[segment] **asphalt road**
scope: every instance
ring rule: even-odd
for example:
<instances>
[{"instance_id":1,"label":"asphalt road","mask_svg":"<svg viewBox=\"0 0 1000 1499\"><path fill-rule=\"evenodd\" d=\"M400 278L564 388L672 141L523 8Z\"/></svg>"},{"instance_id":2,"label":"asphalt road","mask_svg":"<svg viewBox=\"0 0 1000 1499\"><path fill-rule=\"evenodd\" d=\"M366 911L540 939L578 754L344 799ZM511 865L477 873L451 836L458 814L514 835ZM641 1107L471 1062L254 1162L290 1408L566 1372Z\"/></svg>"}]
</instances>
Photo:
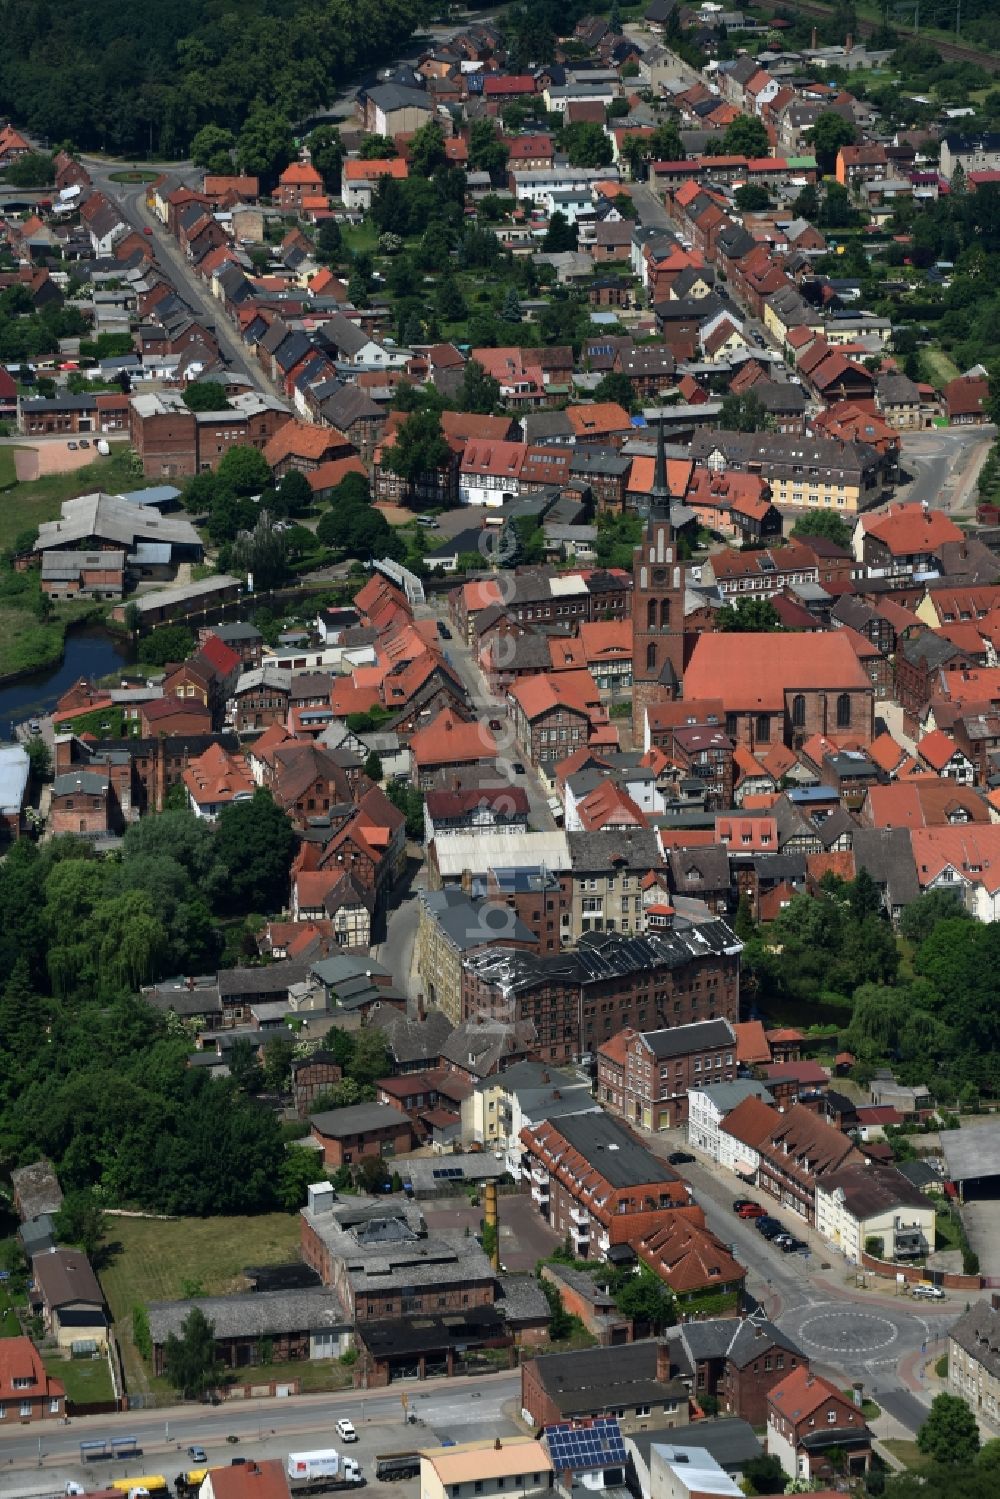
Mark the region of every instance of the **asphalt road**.
<instances>
[{"instance_id":1,"label":"asphalt road","mask_svg":"<svg viewBox=\"0 0 1000 1499\"><path fill-rule=\"evenodd\" d=\"M530 827L534 830L554 831L557 826L547 803L547 796L537 775L528 761L522 759L522 752L514 737L507 720L505 703L489 692L485 681L468 648L451 626L453 639L441 643L447 660L462 680L478 716L490 723L499 723L500 727L491 731L498 745L497 770L513 785L522 787L528 796ZM432 603L417 611L419 617L447 618L446 594L434 595ZM513 764L524 764L524 772L514 772Z\"/></svg>"},{"instance_id":2,"label":"asphalt road","mask_svg":"<svg viewBox=\"0 0 1000 1499\"><path fill-rule=\"evenodd\" d=\"M185 1449L193 1443L204 1447L211 1463L228 1462L234 1454L250 1457L274 1457L321 1446L341 1446L332 1429L339 1416L350 1416L360 1435L350 1454L361 1459L363 1472L375 1452L431 1444L444 1436L463 1441L515 1431L509 1415L520 1399L520 1374L506 1372L485 1377L448 1379L406 1387L407 1399L420 1424L403 1425L402 1386L372 1393L350 1390L334 1395L314 1395L207 1406L176 1407L159 1411L135 1411L126 1416L78 1418L66 1426L55 1423L27 1430L17 1425L0 1429L0 1494L56 1494L70 1478L95 1485L140 1472L163 1473L170 1478L189 1465ZM115 1434L134 1436L143 1454L142 1459L81 1465L79 1442Z\"/></svg>"},{"instance_id":3,"label":"asphalt road","mask_svg":"<svg viewBox=\"0 0 1000 1499\"><path fill-rule=\"evenodd\" d=\"M996 428L986 427L935 429L919 433L903 434L901 460L903 469L913 476L912 481L898 490L894 498L909 503L925 503L932 507L961 512L971 508L968 495L969 483L996 434Z\"/></svg>"},{"instance_id":4,"label":"asphalt road","mask_svg":"<svg viewBox=\"0 0 1000 1499\"><path fill-rule=\"evenodd\" d=\"M919 1307L907 1297L895 1297L893 1284L858 1286L851 1267L839 1252L824 1243L794 1212L753 1191L747 1191L731 1173L699 1156L696 1162L676 1168L690 1183L710 1227L749 1269L747 1289L779 1327L800 1344L817 1370L845 1385L860 1377L881 1403L886 1389L902 1396L892 1413L909 1429L915 1431L926 1416L926 1408L906 1390L898 1371L900 1362L924 1348L931 1355L944 1350L947 1329L965 1306L950 1294L942 1303L924 1302ZM737 1196L753 1196L766 1204L769 1213L810 1245L810 1253L786 1255L763 1239L750 1222L738 1219L731 1208ZM664 1157L679 1147L687 1148L683 1132L671 1131L655 1135L643 1132L653 1151Z\"/></svg>"},{"instance_id":5,"label":"asphalt road","mask_svg":"<svg viewBox=\"0 0 1000 1499\"><path fill-rule=\"evenodd\" d=\"M178 292L199 316L212 325L224 357L232 370L246 377L256 389L267 389L261 371L247 356L246 349L235 333L220 304L213 298L182 253L174 239L146 207L146 184L121 184L111 180L111 174L123 170L121 164L102 163L93 158L85 158L85 163L97 187L117 204L129 223L143 234L148 227L161 269L172 281ZM167 167L182 182L198 180L200 173L183 162L175 171Z\"/></svg>"}]
</instances>

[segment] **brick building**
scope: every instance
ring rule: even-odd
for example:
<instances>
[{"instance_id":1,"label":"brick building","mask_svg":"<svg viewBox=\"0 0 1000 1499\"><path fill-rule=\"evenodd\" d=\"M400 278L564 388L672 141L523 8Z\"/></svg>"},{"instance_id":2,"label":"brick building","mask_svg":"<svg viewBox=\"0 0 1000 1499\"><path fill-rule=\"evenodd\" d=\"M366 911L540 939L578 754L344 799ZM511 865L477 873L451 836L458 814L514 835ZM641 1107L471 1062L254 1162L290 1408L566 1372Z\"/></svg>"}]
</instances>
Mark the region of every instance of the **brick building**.
<instances>
[{"instance_id":1,"label":"brick building","mask_svg":"<svg viewBox=\"0 0 1000 1499\"><path fill-rule=\"evenodd\" d=\"M632 598L633 652L632 724L635 741L640 742L644 733L647 708L680 696L684 667L684 614L685 570L678 554L669 517L670 502L662 422L657 428L657 447L651 494L638 505L647 518L645 537L634 553Z\"/></svg>"},{"instance_id":2,"label":"brick building","mask_svg":"<svg viewBox=\"0 0 1000 1499\"><path fill-rule=\"evenodd\" d=\"M288 421L288 410L277 401L258 392L247 391L231 399L223 410L216 412L191 412L185 404L179 391L165 390L134 395L129 400L128 427L130 443L141 459L145 476L184 477L216 469L227 451L234 445L251 446L262 451L275 432Z\"/></svg>"},{"instance_id":3,"label":"brick building","mask_svg":"<svg viewBox=\"0 0 1000 1499\"><path fill-rule=\"evenodd\" d=\"M349 1320L359 1325L432 1313L437 1315L495 1305L497 1293L496 1273L475 1239L444 1232L429 1236L420 1209L411 1202L357 1199L334 1203L332 1190L326 1194L310 1191L310 1203L300 1213L302 1259L318 1272L324 1284L335 1288Z\"/></svg>"},{"instance_id":4,"label":"brick building","mask_svg":"<svg viewBox=\"0 0 1000 1499\"><path fill-rule=\"evenodd\" d=\"M413 1136L410 1121L396 1109L383 1104L367 1103L328 1111L310 1116L311 1139L321 1146L325 1166L331 1169L354 1165L370 1157L391 1156L409 1151L413 1146Z\"/></svg>"},{"instance_id":5,"label":"brick building","mask_svg":"<svg viewBox=\"0 0 1000 1499\"><path fill-rule=\"evenodd\" d=\"M704 1394L718 1399L720 1413L740 1417L754 1427L763 1427L767 1420L767 1397L770 1390L794 1370L809 1367L809 1359L796 1344L758 1312L746 1318L720 1318L688 1322L676 1329L677 1339L692 1369L692 1393L697 1400Z\"/></svg>"},{"instance_id":6,"label":"brick building","mask_svg":"<svg viewBox=\"0 0 1000 1499\"><path fill-rule=\"evenodd\" d=\"M619 1122L601 1113L569 1115L557 1121L545 1120L521 1131L522 1169L530 1179L532 1198L541 1216L560 1234L568 1235L578 1258L606 1259L613 1246L631 1246L656 1232L671 1214L688 1207L689 1190L674 1171L653 1155Z\"/></svg>"},{"instance_id":7,"label":"brick building","mask_svg":"<svg viewBox=\"0 0 1000 1499\"><path fill-rule=\"evenodd\" d=\"M688 1388L671 1357L672 1343L645 1340L617 1346L586 1349L550 1354L523 1362L521 1368L521 1408L529 1413L531 1424L536 1428L569 1419L577 1420L614 1415L625 1433L642 1430L655 1423L655 1427L686 1427L689 1420Z\"/></svg>"},{"instance_id":8,"label":"brick building","mask_svg":"<svg viewBox=\"0 0 1000 1499\"><path fill-rule=\"evenodd\" d=\"M463 1014L533 1021L537 1033L536 1058L563 1063L592 1050L626 1024L641 1030L722 1016L732 1021L738 1017L740 943L722 920L693 925L677 920L672 928L640 936L613 932L584 934L574 952L542 957L518 950L473 953L463 963Z\"/></svg>"},{"instance_id":9,"label":"brick building","mask_svg":"<svg viewBox=\"0 0 1000 1499\"><path fill-rule=\"evenodd\" d=\"M697 638L685 676L685 693L692 698L711 697L723 700L726 733L738 743L756 751L780 742L798 748L814 734L869 743L873 736L874 694L872 684L842 630L823 634L703 634Z\"/></svg>"},{"instance_id":10,"label":"brick building","mask_svg":"<svg viewBox=\"0 0 1000 1499\"><path fill-rule=\"evenodd\" d=\"M723 1018L647 1032L621 1031L597 1049L597 1097L611 1112L652 1131L685 1125L688 1117L687 1098L689 1089L710 1082L730 1082L736 1078L736 1038L731 1023Z\"/></svg>"},{"instance_id":11,"label":"brick building","mask_svg":"<svg viewBox=\"0 0 1000 1499\"><path fill-rule=\"evenodd\" d=\"M11 1425L63 1417L65 1413L65 1389L61 1383L47 1374L38 1350L27 1336L0 1338L0 1425Z\"/></svg>"}]
</instances>

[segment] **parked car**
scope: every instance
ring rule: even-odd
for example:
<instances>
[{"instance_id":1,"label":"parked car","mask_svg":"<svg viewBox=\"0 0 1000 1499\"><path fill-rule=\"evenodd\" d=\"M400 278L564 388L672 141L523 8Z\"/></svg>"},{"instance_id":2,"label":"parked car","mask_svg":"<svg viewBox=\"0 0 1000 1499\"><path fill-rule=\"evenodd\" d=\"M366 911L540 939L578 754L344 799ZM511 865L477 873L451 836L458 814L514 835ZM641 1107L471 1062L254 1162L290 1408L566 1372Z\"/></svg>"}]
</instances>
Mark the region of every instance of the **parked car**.
<instances>
[{"instance_id":1,"label":"parked car","mask_svg":"<svg viewBox=\"0 0 1000 1499\"><path fill-rule=\"evenodd\" d=\"M512 770L515 775L523 775L526 773L523 763L519 762L512 762Z\"/></svg>"},{"instance_id":2,"label":"parked car","mask_svg":"<svg viewBox=\"0 0 1000 1499\"><path fill-rule=\"evenodd\" d=\"M147 226L143 229L144 235L148 237L152 237L153 232L151 227Z\"/></svg>"},{"instance_id":3,"label":"parked car","mask_svg":"<svg viewBox=\"0 0 1000 1499\"><path fill-rule=\"evenodd\" d=\"M784 1231L781 1222L765 1214L756 1219L755 1226L760 1233L769 1241L773 1240Z\"/></svg>"},{"instance_id":4,"label":"parked car","mask_svg":"<svg viewBox=\"0 0 1000 1499\"><path fill-rule=\"evenodd\" d=\"M911 1286L911 1295L924 1299L934 1299L936 1300L945 1299L943 1290L938 1286L927 1283L919 1283Z\"/></svg>"},{"instance_id":5,"label":"parked car","mask_svg":"<svg viewBox=\"0 0 1000 1499\"><path fill-rule=\"evenodd\" d=\"M336 1429L337 1433L343 1442L348 1443L354 1442L358 1440L357 1432L352 1422L349 1418L340 1418L336 1423Z\"/></svg>"},{"instance_id":6,"label":"parked car","mask_svg":"<svg viewBox=\"0 0 1000 1499\"><path fill-rule=\"evenodd\" d=\"M738 1215L744 1219L748 1219L759 1218L766 1215L766 1209L759 1203L752 1201L744 1201L737 1209Z\"/></svg>"},{"instance_id":7,"label":"parked car","mask_svg":"<svg viewBox=\"0 0 1000 1499\"><path fill-rule=\"evenodd\" d=\"M437 632L440 638L445 639L451 639L452 637L448 626L441 621L437 621L436 626Z\"/></svg>"},{"instance_id":8,"label":"parked car","mask_svg":"<svg viewBox=\"0 0 1000 1499\"><path fill-rule=\"evenodd\" d=\"M777 1241L783 1253L789 1254L803 1250L808 1248L806 1241L789 1235L783 1235Z\"/></svg>"},{"instance_id":9,"label":"parked car","mask_svg":"<svg viewBox=\"0 0 1000 1499\"><path fill-rule=\"evenodd\" d=\"M90 441L87 439L81 439L79 443L80 449L90 449Z\"/></svg>"},{"instance_id":10,"label":"parked car","mask_svg":"<svg viewBox=\"0 0 1000 1499\"><path fill-rule=\"evenodd\" d=\"M187 1447L187 1454L196 1467L201 1467L207 1465L207 1455L204 1448L200 1445L194 1444Z\"/></svg>"},{"instance_id":11,"label":"parked car","mask_svg":"<svg viewBox=\"0 0 1000 1499\"><path fill-rule=\"evenodd\" d=\"M76 451L78 448L78 443L74 441L70 441L68 444L68 450L72 451Z\"/></svg>"},{"instance_id":12,"label":"parked car","mask_svg":"<svg viewBox=\"0 0 1000 1499\"><path fill-rule=\"evenodd\" d=\"M697 1157L683 1150L678 1150L669 1154L667 1158L668 1162L673 1165L680 1165L694 1162Z\"/></svg>"}]
</instances>

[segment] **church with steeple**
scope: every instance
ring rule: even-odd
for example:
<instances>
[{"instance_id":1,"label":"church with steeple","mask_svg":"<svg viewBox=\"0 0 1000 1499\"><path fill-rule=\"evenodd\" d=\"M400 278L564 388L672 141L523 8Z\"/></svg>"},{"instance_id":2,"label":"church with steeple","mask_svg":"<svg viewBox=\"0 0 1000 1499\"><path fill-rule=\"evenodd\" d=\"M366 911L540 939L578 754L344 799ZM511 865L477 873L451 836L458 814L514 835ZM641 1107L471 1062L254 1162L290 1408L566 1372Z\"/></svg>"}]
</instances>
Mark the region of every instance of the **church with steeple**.
<instances>
[{"instance_id":1,"label":"church with steeple","mask_svg":"<svg viewBox=\"0 0 1000 1499\"><path fill-rule=\"evenodd\" d=\"M683 692L685 569L679 558L671 520L662 422L658 427L652 492L641 504L646 526L644 536L634 553L632 603L633 635L633 672L632 721L635 746L642 748L647 706L679 698Z\"/></svg>"}]
</instances>

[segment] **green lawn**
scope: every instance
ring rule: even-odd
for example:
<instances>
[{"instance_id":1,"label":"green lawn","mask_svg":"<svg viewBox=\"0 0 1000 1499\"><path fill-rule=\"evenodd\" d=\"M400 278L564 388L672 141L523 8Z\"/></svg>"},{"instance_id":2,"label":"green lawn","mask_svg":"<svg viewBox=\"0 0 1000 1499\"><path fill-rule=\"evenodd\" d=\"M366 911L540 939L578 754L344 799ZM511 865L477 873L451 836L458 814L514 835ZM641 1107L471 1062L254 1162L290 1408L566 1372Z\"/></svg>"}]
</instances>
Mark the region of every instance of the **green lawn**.
<instances>
[{"instance_id":1,"label":"green lawn","mask_svg":"<svg viewBox=\"0 0 1000 1499\"><path fill-rule=\"evenodd\" d=\"M0 490L6 490L17 482L15 455L16 450L14 446L5 443L0 449Z\"/></svg>"},{"instance_id":2,"label":"green lawn","mask_svg":"<svg viewBox=\"0 0 1000 1499\"><path fill-rule=\"evenodd\" d=\"M892 1438L882 1440L882 1445L909 1470L917 1473L931 1465L931 1460L921 1453L915 1440Z\"/></svg>"},{"instance_id":3,"label":"green lawn","mask_svg":"<svg viewBox=\"0 0 1000 1499\"><path fill-rule=\"evenodd\" d=\"M109 1366L106 1358L66 1358L54 1353L47 1353L42 1356L47 1373L62 1382L69 1400L81 1403L109 1401L115 1397Z\"/></svg>"},{"instance_id":4,"label":"green lawn","mask_svg":"<svg viewBox=\"0 0 1000 1499\"><path fill-rule=\"evenodd\" d=\"M48 475L31 482L20 483L4 494L0 510L0 552L10 547L18 535L58 516L63 501L98 489L113 493L136 488L143 481L131 469L127 446L119 443L108 458L98 458L90 465L61 474ZM0 465L0 489L3 470ZM11 449L7 448L0 451L10 453Z\"/></svg>"},{"instance_id":5,"label":"green lawn","mask_svg":"<svg viewBox=\"0 0 1000 1499\"><path fill-rule=\"evenodd\" d=\"M42 624L29 603L22 604L17 600L0 601L0 677L15 673L39 670L58 663L61 658L66 625L82 618L99 617L102 608L92 601L70 602L57 606L48 622Z\"/></svg>"},{"instance_id":6,"label":"green lawn","mask_svg":"<svg viewBox=\"0 0 1000 1499\"><path fill-rule=\"evenodd\" d=\"M959 375L960 371L951 359L943 350L936 348L925 348L920 351L922 363L925 371L930 377L931 383L940 388Z\"/></svg>"},{"instance_id":7,"label":"green lawn","mask_svg":"<svg viewBox=\"0 0 1000 1499\"><path fill-rule=\"evenodd\" d=\"M20 1335L21 1329L13 1303L5 1291L0 1293L0 1337L12 1337Z\"/></svg>"},{"instance_id":8,"label":"green lawn","mask_svg":"<svg viewBox=\"0 0 1000 1499\"><path fill-rule=\"evenodd\" d=\"M235 1384L263 1384L272 1381L278 1382L298 1380L304 1393L341 1390L353 1387L353 1368L341 1364L338 1359L316 1362L300 1361L245 1367L233 1372L231 1377Z\"/></svg>"},{"instance_id":9,"label":"green lawn","mask_svg":"<svg viewBox=\"0 0 1000 1499\"><path fill-rule=\"evenodd\" d=\"M114 1246L109 1267L100 1272L100 1280L114 1321L130 1390L169 1389L165 1381L151 1379L132 1338L132 1308L159 1300L181 1299L185 1294L185 1282L198 1283L206 1296L246 1289L243 1271L248 1266L298 1260L299 1215L275 1214L244 1218L182 1219L170 1222L109 1217L108 1244Z\"/></svg>"},{"instance_id":10,"label":"green lawn","mask_svg":"<svg viewBox=\"0 0 1000 1499\"><path fill-rule=\"evenodd\" d=\"M342 225L342 242L345 248L350 250L353 255L361 251L374 252L377 244L378 236L377 226L367 220L357 225Z\"/></svg>"}]
</instances>

